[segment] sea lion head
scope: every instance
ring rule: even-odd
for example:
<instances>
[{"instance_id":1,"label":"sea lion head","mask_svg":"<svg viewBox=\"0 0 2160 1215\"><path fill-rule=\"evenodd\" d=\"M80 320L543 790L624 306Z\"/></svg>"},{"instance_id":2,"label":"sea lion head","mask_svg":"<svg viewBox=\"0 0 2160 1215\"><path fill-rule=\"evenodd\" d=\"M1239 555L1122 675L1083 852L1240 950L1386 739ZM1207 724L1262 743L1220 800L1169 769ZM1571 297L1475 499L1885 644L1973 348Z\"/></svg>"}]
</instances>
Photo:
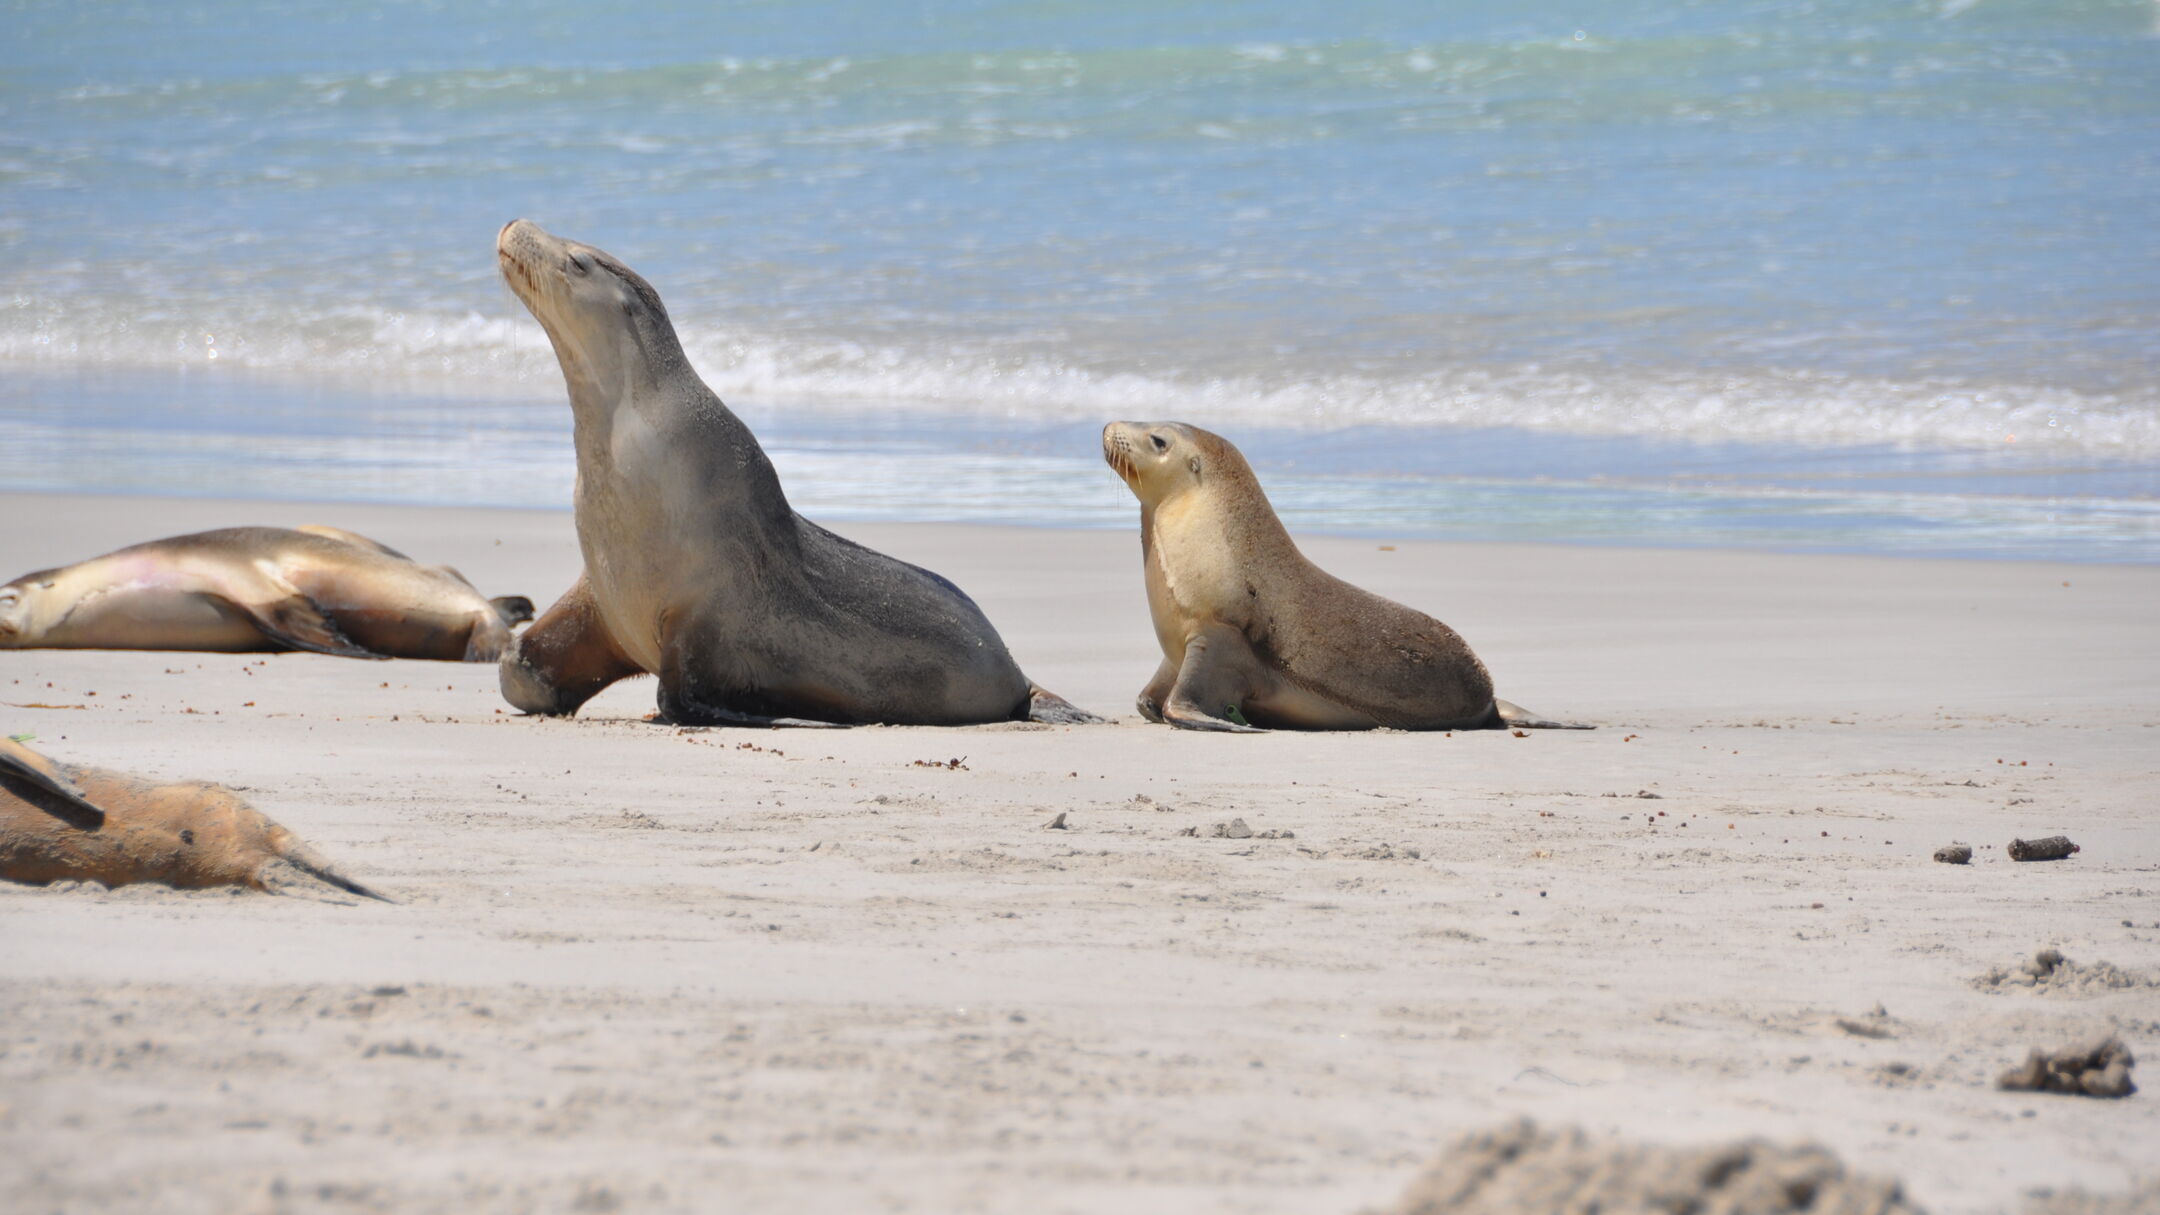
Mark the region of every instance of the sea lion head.
<instances>
[{"instance_id":1,"label":"sea lion head","mask_svg":"<svg viewBox=\"0 0 2160 1215\"><path fill-rule=\"evenodd\" d=\"M644 383L656 383L688 365L661 298L645 279L608 253L586 244L556 237L528 220L516 219L505 225L497 237L498 264L506 282L548 333L575 399L580 386L618 391Z\"/></svg>"},{"instance_id":2,"label":"sea lion head","mask_svg":"<svg viewBox=\"0 0 2160 1215\"><path fill-rule=\"evenodd\" d=\"M1249 470L1235 448L1213 433L1179 422L1112 422L1104 428L1102 438L1105 461L1123 478L1140 502L1154 506L1214 478L1249 480Z\"/></svg>"},{"instance_id":3,"label":"sea lion head","mask_svg":"<svg viewBox=\"0 0 2160 1215\"><path fill-rule=\"evenodd\" d=\"M42 636L47 629L65 614L66 604L56 590L57 570L46 570L24 576L0 588L0 647L18 646Z\"/></svg>"}]
</instances>

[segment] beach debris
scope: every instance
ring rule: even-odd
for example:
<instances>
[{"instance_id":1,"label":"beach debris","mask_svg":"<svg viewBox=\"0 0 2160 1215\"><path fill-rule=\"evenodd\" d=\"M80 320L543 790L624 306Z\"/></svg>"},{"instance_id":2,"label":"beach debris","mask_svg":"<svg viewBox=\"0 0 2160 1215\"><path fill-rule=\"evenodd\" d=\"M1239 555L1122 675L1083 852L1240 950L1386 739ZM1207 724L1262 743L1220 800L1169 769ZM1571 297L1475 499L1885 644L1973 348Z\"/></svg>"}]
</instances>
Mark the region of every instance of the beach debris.
<instances>
[{"instance_id":1,"label":"beach debris","mask_svg":"<svg viewBox=\"0 0 2160 1215\"><path fill-rule=\"evenodd\" d=\"M2052 1052L2032 1049L2023 1063L2004 1072L1997 1080L1997 1087L2002 1090L2044 1092L2111 1098L2123 1098L2137 1091L2129 1075L2135 1061L2128 1047L2113 1033L2103 1033Z\"/></svg>"},{"instance_id":2,"label":"beach debris","mask_svg":"<svg viewBox=\"0 0 2160 1215\"><path fill-rule=\"evenodd\" d=\"M1908 1062L1894 1060L1879 1065L1873 1071L1875 1082L1879 1085L1887 1087L1909 1087L1918 1083L1921 1077L1920 1068Z\"/></svg>"},{"instance_id":3,"label":"beach debris","mask_svg":"<svg viewBox=\"0 0 2160 1215\"><path fill-rule=\"evenodd\" d=\"M2154 1178L2129 1191L2098 1194L2076 1188L2061 1190L2044 1189L2030 1193L2021 1215L2152 1215L2160 1210L2160 1178Z\"/></svg>"},{"instance_id":4,"label":"beach debris","mask_svg":"<svg viewBox=\"0 0 2160 1215\"><path fill-rule=\"evenodd\" d=\"M954 757L944 761L919 759L910 762L913 767L961 771L969 770L964 761L967 757Z\"/></svg>"},{"instance_id":5,"label":"beach debris","mask_svg":"<svg viewBox=\"0 0 2160 1215\"><path fill-rule=\"evenodd\" d=\"M2082 850L2066 836L2057 835L2034 839L2013 839L2008 848L2009 857L2014 861L2044 861L2064 859Z\"/></svg>"},{"instance_id":6,"label":"beach debris","mask_svg":"<svg viewBox=\"0 0 2160 1215\"><path fill-rule=\"evenodd\" d=\"M1052 820L1045 825L1044 830L1069 830L1066 812L1060 810Z\"/></svg>"},{"instance_id":7,"label":"beach debris","mask_svg":"<svg viewBox=\"0 0 2160 1215\"><path fill-rule=\"evenodd\" d=\"M1274 829L1255 831L1240 816L1230 820L1216 822L1208 826L1204 833L1199 826L1189 826L1177 832L1180 837L1199 837L1241 840L1250 839L1271 840L1296 838L1294 831Z\"/></svg>"},{"instance_id":8,"label":"beach debris","mask_svg":"<svg viewBox=\"0 0 2160 1215\"><path fill-rule=\"evenodd\" d=\"M1934 851L1933 860L1939 863L1955 865L1969 865L1973 852L1972 846L1961 843L1953 843Z\"/></svg>"},{"instance_id":9,"label":"beach debris","mask_svg":"<svg viewBox=\"0 0 2160 1215\"><path fill-rule=\"evenodd\" d=\"M1860 1017L1837 1017L1832 1020L1835 1027L1851 1035L1876 1040L1895 1038L1902 1025L1890 1015L1882 1004L1878 1003L1872 1010Z\"/></svg>"},{"instance_id":10,"label":"beach debris","mask_svg":"<svg viewBox=\"0 0 2160 1215\"><path fill-rule=\"evenodd\" d=\"M395 1056L429 1060L446 1058L446 1052L436 1045L419 1043L409 1038L395 1042L379 1042L370 1044L363 1053L363 1058L375 1058L379 1056Z\"/></svg>"},{"instance_id":11,"label":"beach debris","mask_svg":"<svg viewBox=\"0 0 2160 1215\"><path fill-rule=\"evenodd\" d=\"M1837 1156L1817 1145L1782 1146L1758 1139L1692 1147L1671 1147L1592 1137L1578 1128L1547 1131L1526 1119L1463 1137L1431 1164L1383 1215L1506 1215L1528 1211L1697 1212L1701 1215L1779 1215L1802 1212L1848 1215L1918 1215L1896 1181L1849 1173Z\"/></svg>"},{"instance_id":12,"label":"beach debris","mask_svg":"<svg viewBox=\"0 0 2160 1215\"><path fill-rule=\"evenodd\" d=\"M1984 991L2024 988L2047 994L2090 995L2107 991L2160 986L2160 977L2119 967L2105 960L2081 964L2067 958L2058 950L2050 948L2037 952L2032 958L2008 968L1997 966L1972 980L1972 986Z\"/></svg>"}]
</instances>

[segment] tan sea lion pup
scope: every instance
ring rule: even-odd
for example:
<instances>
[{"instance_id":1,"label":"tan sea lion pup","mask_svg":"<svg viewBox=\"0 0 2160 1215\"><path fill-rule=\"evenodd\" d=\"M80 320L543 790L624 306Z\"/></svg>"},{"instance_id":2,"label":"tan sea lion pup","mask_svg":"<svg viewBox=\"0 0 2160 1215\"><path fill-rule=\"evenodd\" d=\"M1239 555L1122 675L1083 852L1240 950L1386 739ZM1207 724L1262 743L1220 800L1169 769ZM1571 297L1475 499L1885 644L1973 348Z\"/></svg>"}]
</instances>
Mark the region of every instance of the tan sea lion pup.
<instances>
[{"instance_id":1,"label":"tan sea lion pup","mask_svg":"<svg viewBox=\"0 0 2160 1215\"><path fill-rule=\"evenodd\" d=\"M95 881L111 887L152 881L183 889L233 885L271 892L299 892L321 884L369 898L391 901L344 876L290 832L253 809L232 790L208 783L156 784L114 772L56 763L11 739L0 737L0 878L39 886L62 880Z\"/></svg>"},{"instance_id":2,"label":"tan sea lion pup","mask_svg":"<svg viewBox=\"0 0 2160 1215\"><path fill-rule=\"evenodd\" d=\"M502 275L549 335L565 377L573 418L578 470L574 516L586 567L579 581L529 629L501 663L505 699L531 714L568 714L612 682L641 672L658 675L660 715L677 725L867 723L954 725L1027 719L1067 723L1099 720L1029 682L975 602L943 577L837 537L795 513L757 440L691 368L658 294L642 277L605 252L517 219L500 230L497 249Z\"/></svg>"},{"instance_id":3,"label":"tan sea lion pup","mask_svg":"<svg viewBox=\"0 0 2160 1215\"><path fill-rule=\"evenodd\" d=\"M495 662L511 640L511 625L531 618L532 604L519 596L488 601L453 568L423 566L376 541L332 527L308 526L297 529L254 527L221 529L144 543L73 565L28 574L0 588L0 648L142 649L235 652L301 650L359 658L393 657Z\"/></svg>"},{"instance_id":4,"label":"tan sea lion pup","mask_svg":"<svg viewBox=\"0 0 2160 1215\"><path fill-rule=\"evenodd\" d=\"M1104 457L1139 499L1147 596L1164 661L1136 702L1147 719L1189 729L1247 731L1258 728L1443 730L1494 727L1585 728L1538 720L1515 705L1495 699L1488 671L1456 631L1429 616L1343 582L1307 561L1284 529L1246 460L1227 439L1180 423L1119 422L1103 430Z\"/></svg>"}]
</instances>

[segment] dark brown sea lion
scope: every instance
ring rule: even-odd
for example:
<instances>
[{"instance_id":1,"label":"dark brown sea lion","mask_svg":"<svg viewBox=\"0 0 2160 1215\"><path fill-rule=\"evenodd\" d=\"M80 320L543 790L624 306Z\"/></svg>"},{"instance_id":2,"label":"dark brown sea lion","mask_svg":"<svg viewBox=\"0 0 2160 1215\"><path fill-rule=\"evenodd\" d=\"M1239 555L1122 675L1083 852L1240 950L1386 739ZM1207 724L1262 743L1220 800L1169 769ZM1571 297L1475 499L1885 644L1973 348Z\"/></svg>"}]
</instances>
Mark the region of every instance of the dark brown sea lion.
<instances>
[{"instance_id":1,"label":"dark brown sea lion","mask_svg":"<svg viewBox=\"0 0 2160 1215\"><path fill-rule=\"evenodd\" d=\"M545 329L559 358L572 407L578 471L574 516L586 566L581 578L502 659L502 690L511 704L534 714L570 714L609 683L642 672L658 676L660 714L678 724L868 723L954 725L1025 719L1059 722L1098 720L1030 683L975 603L945 578L838 537L795 513L756 438L690 367L659 295L643 278L600 249L555 237L520 219L502 228L496 248L503 277Z\"/></svg>"},{"instance_id":2,"label":"dark brown sea lion","mask_svg":"<svg viewBox=\"0 0 2160 1215\"><path fill-rule=\"evenodd\" d=\"M157 784L106 770L57 763L11 739L0 737L0 879L37 885L66 880L98 882L111 887L150 881L184 889L232 885L273 892L297 892L326 886L369 898L389 900L345 876L290 832L253 809L231 789L204 783Z\"/></svg>"},{"instance_id":3,"label":"dark brown sea lion","mask_svg":"<svg viewBox=\"0 0 2160 1215\"><path fill-rule=\"evenodd\" d=\"M1452 628L1422 613L1344 582L1313 565L1294 544L1241 453L1219 435L1184 424L1118 422L1103 430L1104 457L1139 499L1147 596L1164 662L1136 702L1143 717L1188 729L1436 730L1496 727L1586 728L1544 721L1495 696L1486 667Z\"/></svg>"},{"instance_id":4,"label":"dark brown sea lion","mask_svg":"<svg viewBox=\"0 0 2160 1215\"><path fill-rule=\"evenodd\" d=\"M495 662L511 641L511 625L531 618L532 604L521 597L486 600L453 568L423 566L378 542L335 528L310 526L297 529L246 527L215 530L144 543L72 565L28 574L0 588L0 648L148 649L235 652L301 650L359 658L397 657L479 662Z\"/></svg>"}]
</instances>

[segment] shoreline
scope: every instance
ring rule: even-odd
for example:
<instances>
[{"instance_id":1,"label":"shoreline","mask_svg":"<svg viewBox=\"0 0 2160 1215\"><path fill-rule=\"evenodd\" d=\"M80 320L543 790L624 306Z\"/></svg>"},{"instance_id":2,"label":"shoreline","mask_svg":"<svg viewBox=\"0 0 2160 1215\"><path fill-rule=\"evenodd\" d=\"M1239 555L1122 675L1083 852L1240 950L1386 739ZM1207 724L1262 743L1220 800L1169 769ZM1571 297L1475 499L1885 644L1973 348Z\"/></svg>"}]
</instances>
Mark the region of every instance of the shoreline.
<instances>
[{"instance_id":1,"label":"shoreline","mask_svg":"<svg viewBox=\"0 0 2160 1215\"><path fill-rule=\"evenodd\" d=\"M1346 537L1785 552L1848 553L2092 564L2160 564L2160 464L2034 444L1942 449L1591 435L1506 427L1437 430L1376 426L1307 430L1250 425L1198 409L1186 419L1228 435L1258 470L1279 513L1294 531ZM266 384L259 376L222 372L184 377L0 378L0 484L25 492L108 493L550 509L567 507L574 478L569 412L551 392L526 399L362 392L328 383ZM976 417L927 403L906 407L734 397L734 408L759 437L801 513L824 522L921 520L1072 529L1132 526L1132 501L1097 457L1099 423L1065 418Z\"/></svg>"},{"instance_id":2,"label":"shoreline","mask_svg":"<svg viewBox=\"0 0 2160 1215\"><path fill-rule=\"evenodd\" d=\"M1992 1078L2033 1048L2107 1025L2152 1057L2151 987L2044 992L1973 985L2046 947L2160 981L2160 924L2143 915L2160 851L2151 740L2160 725L2159 569L1298 537L1322 567L1455 625L1517 704L1602 725L1596 732L1203 736L1140 723L1129 704L1157 661L1131 534L879 523L837 530L948 576L978 600L1028 674L1112 725L684 731L652 724L653 682L626 681L565 722L505 713L492 667L282 655L0 651L0 695L9 726L58 759L227 784L399 906L159 890L0 888L0 1138L0 1185L33 1205L221 1211L315 1195L346 1211L558 1208L605 1191L633 1210L697 1210L723 1192L745 1209L1343 1212L1387 1201L1442 1142L1517 1115L1683 1145L1749 1134L1824 1142L1856 1170L1893 1176L1937 1215L1999 1211L2039 1187L2118 1191L2151 1174L2154 1104L1997 1093ZM466 572L484 592L552 600L578 569L570 520L561 513L166 501L146 520L143 499L10 496L0 567L223 523L330 521ZM2055 865L2005 862L2006 840L2064 832L2085 850ZM1893 1026L1880 1040L1838 1028L1881 1004ZM1976 845L1970 867L1928 859L1953 838ZM1211 838L1231 818L1290 839Z\"/></svg>"}]
</instances>

